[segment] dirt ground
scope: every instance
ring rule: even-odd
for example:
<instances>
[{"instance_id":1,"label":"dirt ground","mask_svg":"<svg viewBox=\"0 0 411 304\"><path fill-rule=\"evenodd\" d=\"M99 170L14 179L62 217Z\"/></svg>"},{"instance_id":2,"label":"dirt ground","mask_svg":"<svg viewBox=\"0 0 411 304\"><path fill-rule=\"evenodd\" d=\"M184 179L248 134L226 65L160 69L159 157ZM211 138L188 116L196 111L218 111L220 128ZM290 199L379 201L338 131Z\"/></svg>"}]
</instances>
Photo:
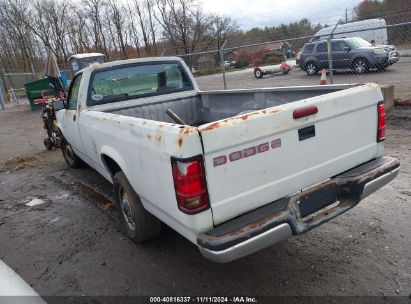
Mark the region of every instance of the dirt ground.
<instances>
[{"instance_id":1,"label":"dirt ground","mask_svg":"<svg viewBox=\"0 0 411 304\"><path fill-rule=\"evenodd\" d=\"M398 107L389 113L385 154L401 159L401 172L394 181L362 202L352 210L304 235L296 237L229 264L216 264L203 258L196 247L166 226L160 237L144 245L136 245L126 239L121 232L117 212L112 205L111 185L90 168L75 170L67 167L59 151L45 151L42 141L44 135L38 112L31 112L24 108L15 108L0 112L0 257L30 284L42 296L65 295L69 296L90 295L199 295L206 296L223 295L366 296L400 296L409 304L411 288L411 107ZM36 207L24 205L34 198L43 199L46 203Z\"/></svg>"}]
</instances>

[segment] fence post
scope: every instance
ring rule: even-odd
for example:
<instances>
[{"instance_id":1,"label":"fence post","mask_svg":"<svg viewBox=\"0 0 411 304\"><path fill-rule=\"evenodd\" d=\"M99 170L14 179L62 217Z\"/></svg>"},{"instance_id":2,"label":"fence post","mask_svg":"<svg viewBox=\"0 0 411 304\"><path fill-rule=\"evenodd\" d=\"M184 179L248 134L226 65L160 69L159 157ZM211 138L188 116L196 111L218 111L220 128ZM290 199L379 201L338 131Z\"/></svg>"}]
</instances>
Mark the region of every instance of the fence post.
<instances>
[{"instance_id":1,"label":"fence post","mask_svg":"<svg viewBox=\"0 0 411 304\"><path fill-rule=\"evenodd\" d=\"M4 89L3 84L1 78L0 79L0 103L2 110L5 110L5 101L3 91L3 87Z\"/></svg>"},{"instance_id":2,"label":"fence post","mask_svg":"<svg viewBox=\"0 0 411 304\"><path fill-rule=\"evenodd\" d=\"M9 92L11 92L11 94L13 101L14 106L17 106L18 104L18 100L16 96L14 88L10 87Z\"/></svg>"},{"instance_id":3,"label":"fence post","mask_svg":"<svg viewBox=\"0 0 411 304\"><path fill-rule=\"evenodd\" d=\"M221 47L219 51L220 55L220 63L222 71L223 76L224 90L227 90L226 76L225 73L224 54L224 50L223 49L227 41L228 40L225 40Z\"/></svg>"},{"instance_id":4,"label":"fence post","mask_svg":"<svg viewBox=\"0 0 411 304\"><path fill-rule=\"evenodd\" d=\"M333 77L333 70L332 53L331 38L331 34L329 38L328 36L327 42L328 58L329 71L330 83L331 84L335 83L334 82Z\"/></svg>"},{"instance_id":5,"label":"fence post","mask_svg":"<svg viewBox=\"0 0 411 304\"><path fill-rule=\"evenodd\" d=\"M36 79L36 73L33 65L31 61L30 63L31 70L33 81L37 80Z\"/></svg>"},{"instance_id":6,"label":"fence post","mask_svg":"<svg viewBox=\"0 0 411 304\"><path fill-rule=\"evenodd\" d=\"M327 40L328 59L329 67L330 84L334 84L333 74L333 70L332 53L332 46L331 39L333 38L333 34L336 28L341 21L341 18L336 24L332 30Z\"/></svg>"}]
</instances>

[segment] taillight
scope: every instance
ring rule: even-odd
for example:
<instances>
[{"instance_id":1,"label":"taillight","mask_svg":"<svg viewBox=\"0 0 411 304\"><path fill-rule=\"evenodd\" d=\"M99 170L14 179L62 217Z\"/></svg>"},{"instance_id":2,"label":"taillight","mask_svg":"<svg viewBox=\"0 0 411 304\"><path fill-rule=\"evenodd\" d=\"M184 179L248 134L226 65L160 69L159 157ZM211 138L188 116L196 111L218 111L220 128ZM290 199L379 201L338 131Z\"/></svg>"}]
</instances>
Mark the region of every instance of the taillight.
<instances>
[{"instance_id":1,"label":"taillight","mask_svg":"<svg viewBox=\"0 0 411 304\"><path fill-rule=\"evenodd\" d=\"M377 142L380 142L385 140L386 120L386 116L384 106L384 102L382 101L380 102L379 102L377 106L378 118L377 140Z\"/></svg>"},{"instance_id":2,"label":"taillight","mask_svg":"<svg viewBox=\"0 0 411 304\"><path fill-rule=\"evenodd\" d=\"M194 157L186 159L171 158L173 176L177 202L178 204L178 208L185 213L192 214L200 212L209 208L209 201L202 154Z\"/></svg>"}]
</instances>

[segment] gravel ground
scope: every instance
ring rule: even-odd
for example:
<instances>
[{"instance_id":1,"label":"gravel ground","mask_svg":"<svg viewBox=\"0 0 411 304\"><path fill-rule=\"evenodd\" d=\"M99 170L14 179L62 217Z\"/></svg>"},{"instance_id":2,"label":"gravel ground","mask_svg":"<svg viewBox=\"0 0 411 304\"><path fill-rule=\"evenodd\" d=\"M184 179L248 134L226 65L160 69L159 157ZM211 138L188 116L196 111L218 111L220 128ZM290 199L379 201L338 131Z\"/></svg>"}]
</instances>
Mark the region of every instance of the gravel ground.
<instances>
[{"instance_id":1,"label":"gravel ground","mask_svg":"<svg viewBox=\"0 0 411 304\"><path fill-rule=\"evenodd\" d=\"M112 206L111 185L90 168L75 170L67 168L59 151L45 151L42 143L43 133L38 112L31 112L22 107L0 112L0 257L43 296L116 295L190 295L211 296L215 295L340 296L393 296L408 303L411 290L411 205L411 107L398 107L388 115L386 154L401 159L401 172L393 182L369 197L352 210L304 235L296 237L229 264L216 264L204 259L195 246L166 226L160 237L144 245L136 245L125 238L121 232L117 212ZM42 198L46 203L35 208L24 205L33 198Z\"/></svg>"}]
</instances>

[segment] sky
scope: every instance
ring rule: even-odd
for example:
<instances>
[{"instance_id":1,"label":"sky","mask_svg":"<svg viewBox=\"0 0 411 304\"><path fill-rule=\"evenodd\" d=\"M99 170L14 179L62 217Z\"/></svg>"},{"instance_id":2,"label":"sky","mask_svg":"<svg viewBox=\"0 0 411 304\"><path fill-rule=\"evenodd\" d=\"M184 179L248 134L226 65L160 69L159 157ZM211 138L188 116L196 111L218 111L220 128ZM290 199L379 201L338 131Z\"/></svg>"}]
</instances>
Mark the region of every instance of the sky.
<instances>
[{"instance_id":1,"label":"sky","mask_svg":"<svg viewBox=\"0 0 411 304\"><path fill-rule=\"evenodd\" d=\"M348 9L349 19L353 8L362 0L286 0L282 1L276 0L202 0L203 7L206 12L215 13L222 15L229 16L236 19L239 24L241 29L246 30L255 27L261 27L277 25L282 23L287 24L291 22L298 21L303 18L307 18L315 24L318 23L331 25L336 23L339 19L345 17L345 10Z\"/></svg>"}]
</instances>

